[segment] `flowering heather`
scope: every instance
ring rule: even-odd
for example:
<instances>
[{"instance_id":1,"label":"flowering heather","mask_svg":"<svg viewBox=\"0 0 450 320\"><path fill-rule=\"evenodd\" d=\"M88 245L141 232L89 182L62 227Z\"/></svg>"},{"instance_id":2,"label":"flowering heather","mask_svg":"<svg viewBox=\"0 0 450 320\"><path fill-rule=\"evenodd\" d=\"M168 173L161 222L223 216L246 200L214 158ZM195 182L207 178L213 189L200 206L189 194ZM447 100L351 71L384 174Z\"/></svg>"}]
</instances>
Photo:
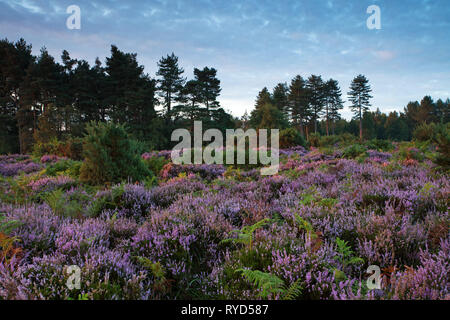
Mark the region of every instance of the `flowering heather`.
<instances>
[{"instance_id":1,"label":"flowering heather","mask_svg":"<svg viewBox=\"0 0 450 320\"><path fill-rule=\"evenodd\" d=\"M0 162L0 175L7 177L9 177L17 175L21 173L26 173L24 174L32 173L38 171L42 169L42 166L29 160L21 161L23 162L12 163L7 160L4 162Z\"/></svg>"},{"instance_id":2,"label":"flowering heather","mask_svg":"<svg viewBox=\"0 0 450 320\"><path fill-rule=\"evenodd\" d=\"M36 193L45 192L49 192L54 190L58 188L63 188L68 189L75 184L75 180L70 177L66 176L59 176L55 177L45 177L31 182L27 185L32 191Z\"/></svg>"},{"instance_id":3,"label":"flowering heather","mask_svg":"<svg viewBox=\"0 0 450 320\"><path fill-rule=\"evenodd\" d=\"M182 173L188 174L192 173L193 174L199 174L202 179L208 180L212 180L223 175L226 169L223 165L213 164L209 165L205 164L197 165L193 164L189 165L178 165L171 163L169 163L163 167L162 174L161 173L162 178L167 179L173 178L178 176Z\"/></svg>"},{"instance_id":4,"label":"flowering heather","mask_svg":"<svg viewBox=\"0 0 450 320\"><path fill-rule=\"evenodd\" d=\"M60 157L55 155L43 155L40 159L41 162L44 163L53 163L58 161L61 160L68 159L64 157Z\"/></svg>"},{"instance_id":5,"label":"flowering heather","mask_svg":"<svg viewBox=\"0 0 450 320\"><path fill-rule=\"evenodd\" d=\"M238 270L256 270L278 278L287 286L298 283L302 289L295 299L449 299L450 249L448 203L450 188L448 175L436 171L433 165L417 156L419 150L398 146L392 153L369 150L357 159L348 156L343 159L343 150L307 150L300 146L280 151L280 170L276 176L261 176L257 167L247 170L219 165L178 165L168 162L155 180L93 187L87 187L66 176L49 177L44 173L21 180L12 169L15 185L7 178L0 186L6 195L23 187L25 202L14 201L7 197L0 204L0 223L16 223L8 236L15 238L21 254L0 262L0 299L76 299L80 295L89 299L261 299L261 289L241 275ZM383 273L381 290L368 290L366 269L371 265L378 265ZM81 289L71 290L66 286L67 268L75 264L81 269ZM0 156L0 168L33 164L26 156ZM58 203L66 211L75 204L81 215L57 214ZM167 152L142 154L143 160L154 156L165 157ZM269 292L267 299L282 299L281 293ZM57 189L51 202L45 196Z\"/></svg>"}]
</instances>

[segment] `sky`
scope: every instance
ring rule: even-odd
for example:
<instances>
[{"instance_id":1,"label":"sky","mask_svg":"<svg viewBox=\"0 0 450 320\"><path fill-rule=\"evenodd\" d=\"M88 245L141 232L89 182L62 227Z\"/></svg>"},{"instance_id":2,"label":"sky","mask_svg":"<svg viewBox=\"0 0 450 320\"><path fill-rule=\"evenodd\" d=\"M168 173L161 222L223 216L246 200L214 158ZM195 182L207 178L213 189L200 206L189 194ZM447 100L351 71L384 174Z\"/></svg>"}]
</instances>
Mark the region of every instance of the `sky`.
<instances>
[{"instance_id":1,"label":"sky","mask_svg":"<svg viewBox=\"0 0 450 320\"><path fill-rule=\"evenodd\" d=\"M43 45L59 61L63 49L68 50L72 58L84 59L93 63L98 56L102 62L109 55L111 43L117 45L121 51L137 53L138 62L145 66L145 72L154 77L157 70L157 62L161 57L174 52L178 57L188 79L193 78L193 68L215 67L223 89L219 100L222 106L236 116L253 109L257 94L264 86L271 90L277 83L288 82L298 74L304 77L314 74L322 75L324 80L331 78L339 80L345 101L351 80L359 74L364 74L369 80L373 91L372 110L379 108L382 112L401 111L409 101L421 100L423 96L430 95L436 100L450 98L450 0L297 0L293 1L281 0L159 0L145 1L105 0L101 1L73 0L0 0L0 37L15 41L22 38L33 45L33 52L36 56ZM70 30L65 26L70 14L65 11L71 5L78 5L81 11L81 30ZM366 22L372 13L367 13L367 7L377 5L380 9L381 29L368 29ZM348 119L351 115L347 103L342 115Z\"/></svg>"}]
</instances>

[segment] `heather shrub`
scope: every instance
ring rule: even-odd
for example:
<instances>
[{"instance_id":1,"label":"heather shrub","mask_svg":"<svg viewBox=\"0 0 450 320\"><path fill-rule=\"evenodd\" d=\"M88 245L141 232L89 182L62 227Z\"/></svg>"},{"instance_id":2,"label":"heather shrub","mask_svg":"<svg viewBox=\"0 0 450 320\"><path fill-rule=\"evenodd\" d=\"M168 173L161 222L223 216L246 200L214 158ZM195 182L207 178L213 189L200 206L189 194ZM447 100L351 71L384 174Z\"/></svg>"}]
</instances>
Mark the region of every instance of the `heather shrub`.
<instances>
[{"instance_id":1,"label":"heather shrub","mask_svg":"<svg viewBox=\"0 0 450 320\"><path fill-rule=\"evenodd\" d=\"M154 206L153 197L152 193L143 186L142 185L123 184L114 186L110 189L98 192L88 209L89 215L92 217L96 217L103 213L110 215L114 215L118 218L133 218L140 220L147 215L150 208Z\"/></svg>"},{"instance_id":2,"label":"heather shrub","mask_svg":"<svg viewBox=\"0 0 450 320\"><path fill-rule=\"evenodd\" d=\"M10 162L0 162L0 176L7 177L12 177L18 175L22 173L27 174L39 171L42 167L40 164L33 162L30 160L25 160L25 161L9 163Z\"/></svg>"},{"instance_id":3,"label":"heather shrub","mask_svg":"<svg viewBox=\"0 0 450 320\"><path fill-rule=\"evenodd\" d=\"M57 189L68 190L72 187L76 185L75 180L70 177L61 175L54 177L43 177L36 180L31 181L27 186L32 192L32 193L36 194L50 192Z\"/></svg>"},{"instance_id":4,"label":"heather shrub","mask_svg":"<svg viewBox=\"0 0 450 320\"><path fill-rule=\"evenodd\" d=\"M92 122L86 128L87 134L85 138L83 149L84 157L84 161L80 171L80 180L87 183L93 184L116 183L127 179L131 179L137 181L142 179L150 173L141 160L137 149L137 145L130 139L123 126L112 123L98 123Z\"/></svg>"}]
</instances>

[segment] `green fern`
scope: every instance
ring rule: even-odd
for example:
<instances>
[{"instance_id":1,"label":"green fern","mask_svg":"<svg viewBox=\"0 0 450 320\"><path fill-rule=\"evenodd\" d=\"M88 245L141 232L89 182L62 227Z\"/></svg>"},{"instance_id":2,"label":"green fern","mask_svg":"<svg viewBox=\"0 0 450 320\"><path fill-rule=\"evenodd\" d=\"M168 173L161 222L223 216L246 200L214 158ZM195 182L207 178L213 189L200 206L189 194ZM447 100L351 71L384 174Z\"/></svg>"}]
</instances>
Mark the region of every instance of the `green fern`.
<instances>
[{"instance_id":1,"label":"green fern","mask_svg":"<svg viewBox=\"0 0 450 320\"><path fill-rule=\"evenodd\" d=\"M362 258L354 256L354 252L350 249L352 248L348 245L348 242L339 238L336 238L337 251L339 255L334 257L334 259L340 261L344 269L347 265L360 264L365 262ZM346 274L341 270L334 268L334 274L336 281L343 281L347 279Z\"/></svg>"},{"instance_id":2,"label":"green fern","mask_svg":"<svg viewBox=\"0 0 450 320\"><path fill-rule=\"evenodd\" d=\"M275 275L257 270L241 269L236 270L236 272L240 272L245 278L260 290L259 296L266 299L270 296L279 294L282 300L293 300L297 297L301 295L301 288L302 290L300 279L299 279L290 286L288 288L285 284L284 281Z\"/></svg>"},{"instance_id":3,"label":"green fern","mask_svg":"<svg viewBox=\"0 0 450 320\"><path fill-rule=\"evenodd\" d=\"M20 221L14 220L6 221L6 218L4 213L0 213L0 233L2 233L6 235L9 235L22 224Z\"/></svg>"},{"instance_id":4,"label":"green fern","mask_svg":"<svg viewBox=\"0 0 450 320\"><path fill-rule=\"evenodd\" d=\"M231 233L236 233L238 237L234 238L230 238L222 240L222 243L232 242L235 243L239 243L243 244L249 248L250 250L252 247L253 239L253 235L256 230L263 227L269 223L270 219L266 218L265 218L250 226L244 226L242 229L238 230L232 230Z\"/></svg>"},{"instance_id":5,"label":"green fern","mask_svg":"<svg viewBox=\"0 0 450 320\"><path fill-rule=\"evenodd\" d=\"M150 270L155 277L156 278L162 281L165 281L165 271L160 262L156 262L156 263L145 257L139 256L136 257L139 263L144 267Z\"/></svg>"},{"instance_id":6,"label":"green fern","mask_svg":"<svg viewBox=\"0 0 450 320\"><path fill-rule=\"evenodd\" d=\"M359 257L353 256L354 252L352 251L350 245L349 247L348 242L339 238L336 238L337 251L340 255L334 258L337 260L341 260L340 261L345 268L347 265L355 264L364 263L363 259Z\"/></svg>"},{"instance_id":7,"label":"green fern","mask_svg":"<svg viewBox=\"0 0 450 320\"><path fill-rule=\"evenodd\" d=\"M64 206L65 204L64 193L61 189L57 189L49 193L44 197L44 201L48 204L55 214L60 216L64 214Z\"/></svg>"}]
</instances>

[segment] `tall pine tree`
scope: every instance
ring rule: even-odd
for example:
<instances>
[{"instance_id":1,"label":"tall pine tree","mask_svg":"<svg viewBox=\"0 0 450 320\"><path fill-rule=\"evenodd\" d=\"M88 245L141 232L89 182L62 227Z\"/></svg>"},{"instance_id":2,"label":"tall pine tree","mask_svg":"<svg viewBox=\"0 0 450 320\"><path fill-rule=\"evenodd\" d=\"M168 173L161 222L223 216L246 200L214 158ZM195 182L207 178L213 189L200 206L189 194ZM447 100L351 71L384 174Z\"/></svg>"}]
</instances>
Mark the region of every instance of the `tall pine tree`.
<instances>
[{"instance_id":1,"label":"tall pine tree","mask_svg":"<svg viewBox=\"0 0 450 320\"><path fill-rule=\"evenodd\" d=\"M369 93L372 91L367 78L363 75L359 75L354 78L351 84L350 89L348 93L349 99L352 104L350 107L354 115L354 119L359 121L359 130L360 140L364 139L363 138L362 118L363 113L369 110L371 94Z\"/></svg>"},{"instance_id":2,"label":"tall pine tree","mask_svg":"<svg viewBox=\"0 0 450 320\"><path fill-rule=\"evenodd\" d=\"M341 98L342 94L337 81L333 79L329 79L325 84L324 91L325 95L324 99L325 103L325 113L326 129L327 137L329 134L329 123L331 120L332 131L334 135L334 125L335 121L339 120L340 118L339 110L343 109L343 102Z\"/></svg>"},{"instance_id":3,"label":"tall pine tree","mask_svg":"<svg viewBox=\"0 0 450 320\"><path fill-rule=\"evenodd\" d=\"M182 75L185 70L178 65L178 57L173 53L161 58L158 63L158 72L155 74L161 78L157 80L158 85L157 88L159 94L163 101L163 105L165 109L166 113L166 121L169 121L171 117L171 109L172 103L180 101L182 94L183 87L185 83L186 79Z\"/></svg>"},{"instance_id":4,"label":"tall pine tree","mask_svg":"<svg viewBox=\"0 0 450 320\"><path fill-rule=\"evenodd\" d=\"M317 133L317 122L323 110L324 106L324 83L321 77L316 75L311 75L306 82L306 86L309 90L309 104L311 111L311 119L314 123L314 132Z\"/></svg>"},{"instance_id":5,"label":"tall pine tree","mask_svg":"<svg viewBox=\"0 0 450 320\"><path fill-rule=\"evenodd\" d=\"M306 88L304 79L298 74L294 79L292 79L290 84L287 98L292 121L294 126L298 126L300 132L304 137L304 125L310 120L311 114L308 102L308 89Z\"/></svg>"}]
</instances>

